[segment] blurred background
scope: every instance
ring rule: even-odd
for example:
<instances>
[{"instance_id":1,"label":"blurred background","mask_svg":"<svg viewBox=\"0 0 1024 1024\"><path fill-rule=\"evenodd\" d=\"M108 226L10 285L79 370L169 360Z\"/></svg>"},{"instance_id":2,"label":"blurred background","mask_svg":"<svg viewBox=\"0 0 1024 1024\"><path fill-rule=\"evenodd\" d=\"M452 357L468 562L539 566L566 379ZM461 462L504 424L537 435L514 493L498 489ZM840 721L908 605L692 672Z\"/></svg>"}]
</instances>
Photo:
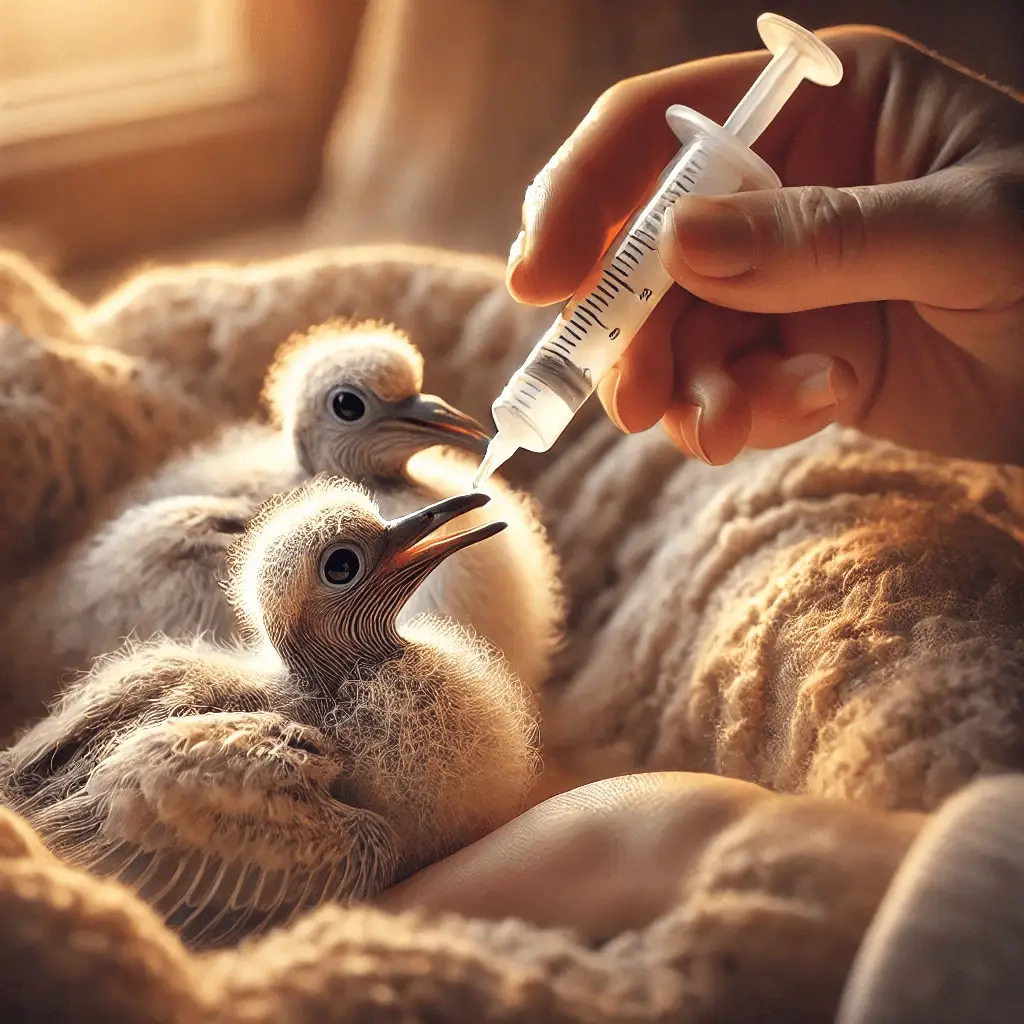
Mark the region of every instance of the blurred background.
<instances>
[{"instance_id":1,"label":"blurred background","mask_svg":"<svg viewBox=\"0 0 1024 1024\"><path fill-rule=\"evenodd\" d=\"M758 0L627 0L184 0L0 0L0 244L21 249L87 299L127 270L147 262L272 256L314 246L399 240L504 255L519 226L519 209L525 186L607 86L624 77L714 53L757 48L756 15L769 8L812 28L854 22L888 25L1007 85L1024 89L1024 4L1019 0L977 0L972 7L921 0Z\"/></svg>"}]
</instances>

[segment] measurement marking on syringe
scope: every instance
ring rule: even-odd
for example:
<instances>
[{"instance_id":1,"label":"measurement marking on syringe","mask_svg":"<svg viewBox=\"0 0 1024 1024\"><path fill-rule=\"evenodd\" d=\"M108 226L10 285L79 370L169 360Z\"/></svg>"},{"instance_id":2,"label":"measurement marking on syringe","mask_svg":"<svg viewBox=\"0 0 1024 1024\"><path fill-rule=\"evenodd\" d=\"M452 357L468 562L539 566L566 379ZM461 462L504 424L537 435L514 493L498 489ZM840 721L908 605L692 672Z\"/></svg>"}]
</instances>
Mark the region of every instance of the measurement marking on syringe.
<instances>
[{"instance_id":1,"label":"measurement marking on syringe","mask_svg":"<svg viewBox=\"0 0 1024 1024\"><path fill-rule=\"evenodd\" d=\"M624 280L619 277L610 269L606 269L605 273L614 280L618 284L635 295L634 289Z\"/></svg>"}]
</instances>

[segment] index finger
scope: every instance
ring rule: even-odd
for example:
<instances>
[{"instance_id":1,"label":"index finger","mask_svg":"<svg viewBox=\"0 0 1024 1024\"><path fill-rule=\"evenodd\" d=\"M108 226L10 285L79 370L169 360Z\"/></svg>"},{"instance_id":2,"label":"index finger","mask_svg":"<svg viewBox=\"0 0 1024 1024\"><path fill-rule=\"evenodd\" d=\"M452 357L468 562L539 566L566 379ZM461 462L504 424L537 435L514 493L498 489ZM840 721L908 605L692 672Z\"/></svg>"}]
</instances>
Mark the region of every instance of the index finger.
<instances>
[{"instance_id":1,"label":"index finger","mask_svg":"<svg viewBox=\"0 0 1024 1024\"><path fill-rule=\"evenodd\" d=\"M598 260L626 219L639 207L680 145L665 120L665 111L671 104L683 102L721 123L766 64L769 54L761 51L705 59L621 81L604 92L569 138L562 144L528 188L523 208L524 236L521 260L509 277L509 288L521 301L543 305L567 299Z\"/></svg>"},{"instance_id":2,"label":"index finger","mask_svg":"<svg viewBox=\"0 0 1024 1024\"><path fill-rule=\"evenodd\" d=\"M682 102L722 125L770 59L766 50L759 50L708 58L624 80L605 92L528 188L523 207L524 234L519 242L520 260L508 275L508 288L519 301L541 305L567 300L590 272L627 218L643 204L680 145L664 119L668 106ZM844 78L835 88L801 87L753 147L787 182L842 186L864 183L874 175L870 167L879 112L884 103L894 52L913 48L909 41L887 30L866 26L843 26L818 32L844 63Z\"/></svg>"}]
</instances>

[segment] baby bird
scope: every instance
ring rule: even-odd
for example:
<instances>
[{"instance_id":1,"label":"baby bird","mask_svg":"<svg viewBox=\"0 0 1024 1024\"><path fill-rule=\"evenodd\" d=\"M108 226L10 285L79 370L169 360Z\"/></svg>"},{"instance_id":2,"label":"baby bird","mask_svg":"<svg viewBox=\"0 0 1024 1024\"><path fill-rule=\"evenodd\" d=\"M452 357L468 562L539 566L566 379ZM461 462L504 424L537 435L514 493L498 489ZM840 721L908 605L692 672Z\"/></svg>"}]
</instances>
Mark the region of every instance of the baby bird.
<instances>
[{"instance_id":1,"label":"baby bird","mask_svg":"<svg viewBox=\"0 0 1024 1024\"><path fill-rule=\"evenodd\" d=\"M336 320L293 338L282 347L265 380L264 399L272 421L227 426L212 440L168 461L161 469L126 492L126 504L172 495L193 494L244 495L264 500L324 471L362 484L399 477L411 456L435 446L455 447L482 456L490 439L482 425L436 396L422 393L423 361L419 351L394 327L377 323L346 324ZM344 458L330 459L338 430L346 442ZM301 420L304 431L294 429Z\"/></svg>"},{"instance_id":2,"label":"baby bird","mask_svg":"<svg viewBox=\"0 0 1024 1024\"><path fill-rule=\"evenodd\" d=\"M377 326L343 335L331 323L286 344L268 373L264 394L273 421L291 438L298 460L309 474L328 473L354 479L368 487L386 516L400 516L439 499L468 491L489 438L486 432L466 416L419 394L423 380L423 360L417 349L396 329ZM407 618L426 612L445 615L470 628L499 648L527 687L535 691L546 676L558 638L563 608L557 562L533 502L494 478L483 488L493 500L495 512L509 527L496 542L476 548L443 565L415 595L402 615ZM445 450L422 451L430 438L448 446Z\"/></svg>"},{"instance_id":3,"label":"baby bird","mask_svg":"<svg viewBox=\"0 0 1024 1024\"><path fill-rule=\"evenodd\" d=\"M389 325L366 323L350 326L334 321L294 338L283 346L267 376L263 394L272 422L227 428L215 441L174 460L129 494L133 503L176 494L212 494L265 499L321 472L364 484L387 516L403 515L445 497L467 492L489 438L480 424L434 395L422 394L424 360L404 334ZM528 688L536 690L546 675L559 635L563 606L556 559L532 501L493 477L484 488L508 529L497 541L463 553L445 564L418 590L402 614L402 622L424 612L443 614L477 632L500 649Z\"/></svg>"},{"instance_id":4,"label":"baby bird","mask_svg":"<svg viewBox=\"0 0 1024 1024\"><path fill-rule=\"evenodd\" d=\"M144 641L157 632L173 638L198 633L225 639L235 635L235 619L222 588L226 547L243 528L259 502L292 488L313 474L298 458L291 436L268 424L245 424L226 428L212 441L176 458L114 499L111 518L70 548L61 550L41 572L5 590L0 601L7 613L0 625L0 649L8 669L0 694L0 740L22 723L40 717L63 676L86 670L94 659L116 649L128 635ZM373 433L412 452L445 440L480 452L487 438L480 426L434 396L409 393L385 410L387 398L393 394L384 382L379 398L381 417ZM371 326L352 334L360 342L347 349L355 364L372 352L387 353L396 343L392 332ZM406 348L398 348L404 362Z\"/></svg>"},{"instance_id":5,"label":"baby bird","mask_svg":"<svg viewBox=\"0 0 1024 1024\"><path fill-rule=\"evenodd\" d=\"M25 816L51 849L70 862L131 885L195 948L212 947L269 927L325 900L351 901L370 897L413 871L488 832L520 812L538 767L535 710L513 674L489 646L446 620L427 616L398 627L398 611L428 576L450 556L500 533L500 522L442 534L443 527L488 503L484 494L458 495L396 520L386 522L365 490L344 481L318 478L262 506L230 557L228 593L249 643L235 646L156 640L112 655L70 688L51 714L0 756L0 800Z\"/></svg>"}]
</instances>

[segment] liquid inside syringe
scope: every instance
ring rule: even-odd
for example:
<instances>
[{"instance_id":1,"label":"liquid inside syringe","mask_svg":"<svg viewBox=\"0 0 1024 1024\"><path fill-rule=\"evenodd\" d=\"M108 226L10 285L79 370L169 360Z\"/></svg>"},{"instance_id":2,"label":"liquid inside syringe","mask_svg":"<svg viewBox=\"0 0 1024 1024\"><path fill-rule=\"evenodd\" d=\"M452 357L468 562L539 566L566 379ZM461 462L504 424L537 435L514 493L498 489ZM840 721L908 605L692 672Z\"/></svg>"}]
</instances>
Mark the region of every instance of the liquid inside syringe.
<instances>
[{"instance_id":1,"label":"liquid inside syringe","mask_svg":"<svg viewBox=\"0 0 1024 1024\"><path fill-rule=\"evenodd\" d=\"M478 486L519 448L539 452L548 450L623 353L674 282L659 259L658 240L666 209L687 193L723 195L746 189L778 188L782 185L775 172L749 148L805 76L821 84L835 84L841 77L841 66L833 53L810 32L776 15L763 15L757 20L760 34L775 56L723 127L687 107L670 107L667 120L684 146L675 160L665 169L645 206L627 221L598 264L567 304L491 407L497 430L474 482Z\"/></svg>"},{"instance_id":2,"label":"liquid inside syringe","mask_svg":"<svg viewBox=\"0 0 1024 1024\"><path fill-rule=\"evenodd\" d=\"M549 438L557 437L611 368L674 282L658 257L657 240L665 210L681 195L693 191L705 166L707 155L695 146L663 174L663 185L644 209L625 225L599 264L567 304L498 400L524 416L539 428L537 439L526 435L517 445L534 451L547 450Z\"/></svg>"}]
</instances>

